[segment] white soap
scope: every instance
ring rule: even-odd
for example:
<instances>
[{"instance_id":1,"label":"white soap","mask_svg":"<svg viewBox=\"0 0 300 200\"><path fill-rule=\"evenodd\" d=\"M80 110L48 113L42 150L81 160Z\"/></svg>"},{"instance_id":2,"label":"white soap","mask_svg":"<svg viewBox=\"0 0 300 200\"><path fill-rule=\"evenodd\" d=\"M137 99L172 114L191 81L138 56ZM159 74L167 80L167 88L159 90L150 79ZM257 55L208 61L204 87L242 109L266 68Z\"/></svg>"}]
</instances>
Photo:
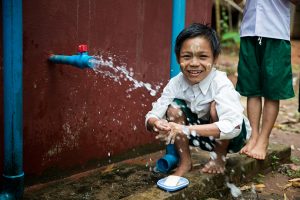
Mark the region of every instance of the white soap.
<instances>
[{"instance_id":1,"label":"white soap","mask_svg":"<svg viewBox=\"0 0 300 200\"><path fill-rule=\"evenodd\" d=\"M181 177L179 176L172 175L168 176L164 183L165 186L176 186L178 183Z\"/></svg>"}]
</instances>

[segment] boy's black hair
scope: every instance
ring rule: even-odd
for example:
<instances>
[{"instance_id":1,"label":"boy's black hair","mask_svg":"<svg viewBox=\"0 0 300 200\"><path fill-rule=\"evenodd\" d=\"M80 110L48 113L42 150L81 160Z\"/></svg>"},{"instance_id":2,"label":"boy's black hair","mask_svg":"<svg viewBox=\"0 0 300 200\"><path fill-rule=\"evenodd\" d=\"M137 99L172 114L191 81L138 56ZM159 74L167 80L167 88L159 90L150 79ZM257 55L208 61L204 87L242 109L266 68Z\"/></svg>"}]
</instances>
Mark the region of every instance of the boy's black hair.
<instances>
[{"instance_id":1,"label":"boy's black hair","mask_svg":"<svg viewBox=\"0 0 300 200\"><path fill-rule=\"evenodd\" d=\"M180 55L180 51L182 47L183 42L188 39L193 38L198 36L206 38L210 43L214 58L217 58L220 53L221 49L220 44L216 31L212 28L205 24L198 23L194 23L180 32L176 39L175 48L175 53L178 60L179 60Z\"/></svg>"}]
</instances>

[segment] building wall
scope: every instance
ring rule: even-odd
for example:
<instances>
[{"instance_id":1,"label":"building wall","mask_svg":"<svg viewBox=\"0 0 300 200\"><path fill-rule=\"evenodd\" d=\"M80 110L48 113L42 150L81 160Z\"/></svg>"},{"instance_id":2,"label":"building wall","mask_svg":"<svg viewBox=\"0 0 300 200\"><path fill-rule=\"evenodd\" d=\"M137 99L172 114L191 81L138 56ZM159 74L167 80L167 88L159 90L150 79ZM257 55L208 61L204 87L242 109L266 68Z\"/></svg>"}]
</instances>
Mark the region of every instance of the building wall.
<instances>
[{"instance_id":1,"label":"building wall","mask_svg":"<svg viewBox=\"0 0 300 200\"><path fill-rule=\"evenodd\" d=\"M151 103L158 98L162 89L157 89L158 93L155 97L144 87L134 89L133 83L127 79L119 72L115 72L107 66L102 66L99 73L88 69L82 70L71 66L50 64L46 59L52 54L60 54L71 55L76 53L78 44L87 44L89 48L89 54L100 56L107 61L111 60L113 68L123 67L138 81L149 83L154 87L163 87L169 79L169 68L171 37L172 0L78 0L74 1L48 0L23 1L23 105L24 114L23 118L24 150L24 170L27 177L39 177L50 171L70 170L76 168L85 169L91 162L95 167L98 160L106 160L107 164L110 158L117 155L121 155L144 145L157 143L152 134L146 132L144 125L144 116L151 108ZM211 0L187 0L186 24L193 22L202 22L209 23L211 18ZM2 173L3 147L3 106L0 109L0 143L0 173ZM3 84L2 71L2 49L1 47L0 80ZM3 104L3 87L0 83L0 103ZM116 77L111 79L108 72ZM2 39L2 29L0 33Z\"/></svg>"}]
</instances>

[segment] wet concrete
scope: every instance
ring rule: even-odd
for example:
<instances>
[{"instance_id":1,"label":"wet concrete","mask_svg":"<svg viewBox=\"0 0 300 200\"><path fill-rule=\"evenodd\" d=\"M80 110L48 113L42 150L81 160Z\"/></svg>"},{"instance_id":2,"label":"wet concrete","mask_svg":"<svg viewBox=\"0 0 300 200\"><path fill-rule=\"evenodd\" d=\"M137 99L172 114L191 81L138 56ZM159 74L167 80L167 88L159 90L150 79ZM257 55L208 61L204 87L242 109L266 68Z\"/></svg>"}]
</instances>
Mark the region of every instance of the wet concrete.
<instances>
[{"instance_id":1,"label":"wet concrete","mask_svg":"<svg viewBox=\"0 0 300 200\"><path fill-rule=\"evenodd\" d=\"M43 199L55 200L58 199L62 200L73 199L90 199L113 200L118 199L135 200L146 199L144 200L171 199L206 199L210 198L221 199L233 199L232 195L225 183L231 183L238 186L252 178L258 173L263 173L280 163L289 162L291 151L290 147L281 145L270 145L266 161L259 161L237 154L232 154L228 155L227 168L225 175L212 175L199 173L199 169L209 160L209 155L205 152L193 149L192 154L194 169L185 176L190 182L188 187L177 192L166 192L156 187L156 182L167 175L154 172L155 161L163 155L163 151L145 155L140 157L113 164L97 169L76 175L60 180L40 185L37 185L26 188L24 198L28 200ZM252 192L247 192L243 194L245 199L257 199L257 195Z\"/></svg>"}]
</instances>

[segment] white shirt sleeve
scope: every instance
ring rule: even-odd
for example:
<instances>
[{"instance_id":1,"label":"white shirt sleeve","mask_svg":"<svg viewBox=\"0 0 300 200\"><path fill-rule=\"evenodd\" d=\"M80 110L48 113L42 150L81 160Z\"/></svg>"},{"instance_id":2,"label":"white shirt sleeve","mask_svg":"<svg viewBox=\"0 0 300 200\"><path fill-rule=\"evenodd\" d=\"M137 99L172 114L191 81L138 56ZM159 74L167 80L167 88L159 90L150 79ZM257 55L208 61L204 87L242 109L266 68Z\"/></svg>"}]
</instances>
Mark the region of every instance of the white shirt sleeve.
<instances>
[{"instance_id":1,"label":"white shirt sleeve","mask_svg":"<svg viewBox=\"0 0 300 200\"><path fill-rule=\"evenodd\" d=\"M162 94L160 98L157 101L152 104L152 110L147 113L145 117L145 124L147 124L148 119L152 117L160 119L164 118L168 107L173 101L175 97L176 92L175 92L174 88L176 88L176 81L175 81L172 79L171 79L164 89Z\"/></svg>"},{"instance_id":2,"label":"white shirt sleeve","mask_svg":"<svg viewBox=\"0 0 300 200\"><path fill-rule=\"evenodd\" d=\"M222 81L224 82L220 82L216 83L215 87L217 87L215 96L216 108L219 121L215 122L215 123L218 127L220 131L220 140L227 139L231 139L239 135L241 131L242 127L243 119L244 118L243 111L244 109L240 101L240 97L239 93L235 90L233 86L229 80Z\"/></svg>"}]
</instances>

